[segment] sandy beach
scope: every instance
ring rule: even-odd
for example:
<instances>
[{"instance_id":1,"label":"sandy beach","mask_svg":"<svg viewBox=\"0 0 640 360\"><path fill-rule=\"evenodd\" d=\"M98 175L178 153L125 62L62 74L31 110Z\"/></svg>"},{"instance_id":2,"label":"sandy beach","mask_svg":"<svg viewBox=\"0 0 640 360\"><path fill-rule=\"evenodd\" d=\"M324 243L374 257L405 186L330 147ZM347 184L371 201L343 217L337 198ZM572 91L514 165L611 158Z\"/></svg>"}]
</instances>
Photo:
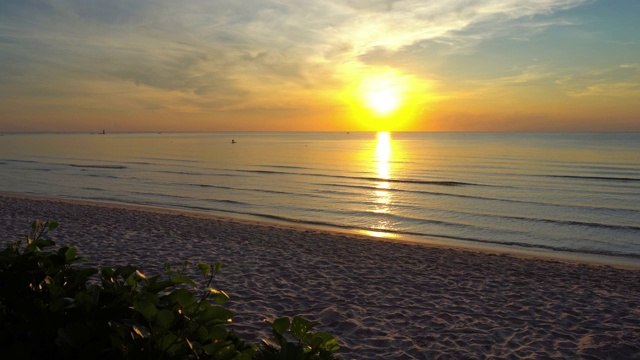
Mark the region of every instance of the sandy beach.
<instances>
[{"instance_id":1,"label":"sandy beach","mask_svg":"<svg viewBox=\"0 0 640 360\"><path fill-rule=\"evenodd\" d=\"M227 307L236 312L233 326L246 341L269 337L269 329L262 319L299 315L322 323L318 328L339 338L342 348L338 353L348 358L363 359L532 359L536 358L640 359L640 270L530 258L375 239L361 236L219 218L175 211L110 204L6 195L0 197L0 233L3 243L22 239L33 219L56 220L62 225L51 235L57 243L77 246L81 255L89 256L91 265L137 265L147 274L161 273L165 261L176 263L183 260L225 263L215 285L232 296Z\"/></svg>"}]
</instances>

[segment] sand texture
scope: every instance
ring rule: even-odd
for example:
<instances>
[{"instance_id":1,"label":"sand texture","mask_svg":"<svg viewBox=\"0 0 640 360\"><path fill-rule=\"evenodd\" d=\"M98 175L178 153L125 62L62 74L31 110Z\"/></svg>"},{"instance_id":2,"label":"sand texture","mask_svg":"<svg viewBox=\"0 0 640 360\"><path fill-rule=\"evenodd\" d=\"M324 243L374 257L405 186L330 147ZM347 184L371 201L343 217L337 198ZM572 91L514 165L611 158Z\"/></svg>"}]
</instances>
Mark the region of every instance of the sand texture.
<instances>
[{"instance_id":1,"label":"sand texture","mask_svg":"<svg viewBox=\"0 0 640 360\"><path fill-rule=\"evenodd\" d=\"M338 352L349 359L640 359L640 271L538 259L532 259L371 239L351 235L257 224L165 211L135 209L114 205L83 204L75 202L0 196L0 233L3 243L21 239L34 218L59 221L62 225L52 236L57 243L77 246L81 254L90 256L92 265L139 265L146 274L159 274L166 260L175 263L184 260L225 263L214 285L230 294L231 300L227 306L237 314L233 325L246 341L269 337L269 328L262 319L299 315L321 322L320 329L331 333L339 339L343 348Z\"/></svg>"}]
</instances>

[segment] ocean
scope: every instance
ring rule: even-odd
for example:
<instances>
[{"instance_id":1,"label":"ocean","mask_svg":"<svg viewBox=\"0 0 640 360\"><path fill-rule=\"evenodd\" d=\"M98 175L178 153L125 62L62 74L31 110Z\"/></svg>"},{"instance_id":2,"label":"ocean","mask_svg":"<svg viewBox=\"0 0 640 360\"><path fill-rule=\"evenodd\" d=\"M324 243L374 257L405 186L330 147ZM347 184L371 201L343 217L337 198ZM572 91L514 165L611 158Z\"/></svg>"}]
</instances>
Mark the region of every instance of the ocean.
<instances>
[{"instance_id":1,"label":"ocean","mask_svg":"<svg viewBox=\"0 0 640 360\"><path fill-rule=\"evenodd\" d=\"M0 192L137 204L349 231L372 236L467 246L479 245L563 255L615 259L640 265L640 133L322 133L300 132L272 133L268 132L224 133L5 134L0 137Z\"/></svg>"}]
</instances>

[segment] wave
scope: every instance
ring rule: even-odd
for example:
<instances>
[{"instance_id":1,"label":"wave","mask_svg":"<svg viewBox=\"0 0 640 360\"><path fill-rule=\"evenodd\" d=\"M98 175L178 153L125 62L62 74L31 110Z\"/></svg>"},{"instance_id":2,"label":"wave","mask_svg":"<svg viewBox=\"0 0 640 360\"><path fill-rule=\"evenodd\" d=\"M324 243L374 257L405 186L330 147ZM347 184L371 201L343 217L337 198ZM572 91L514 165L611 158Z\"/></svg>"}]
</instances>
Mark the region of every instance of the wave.
<instances>
[{"instance_id":1,"label":"wave","mask_svg":"<svg viewBox=\"0 0 640 360\"><path fill-rule=\"evenodd\" d=\"M536 175L541 177L562 178L570 179L591 180L609 181L632 182L640 182L640 178L622 177L616 177L594 176L589 176L567 175Z\"/></svg>"},{"instance_id":2,"label":"wave","mask_svg":"<svg viewBox=\"0 0 640 360\"><path fill-rule=\"evenodd\" d=\"M172 199L185 200L192 200L192 198L182 196L178 195L168 194L163 194L153 193L141 191L129 191L128 194L132 194L146 196L156 197L160 196L164 198ZM158 204L157 202L141 200L139 200L134 203L138 204L156 206L164 207L169 206L175 206L188 209L194 208L198 208L200 210L211 210L211 208L203 207L189 206L191 205L176 204L170 205L172 204L162 203ZM202 201L214 203L232 204L234 205L247 206L254 205L252 204L236 200L222 199L212 199L201 199ZM101 200L116 201L123 201L120 199L114 198L104 199ZM234 211L222 210L215 210L217 211L230 212Z\"/></svg>"},{"instance_id":3,"label":"wave","mask_svg":"<svg viewBox=\"0 0 640 360\"><path fill-rule=\"evenodd\" d=\"M561 246L503 241L492 240L468 237L416 232L372 227L358 227L330 222L299 219L276 215L252 212L234 211L194 206L187 206L188 209L220 212L255 217L283 222L325 227L355 231L364 231L379 232L427 239L446 239L507 247L521 248L533 250L541 250L579 254L616 257L640 259L640 254L597 249L577 248L572 248Z\"/></svg>"},{"instance_id":4,"label":"wave","mask_svg":"<svg viewBox=\"0 0 640 360\"><path fill-rule=\"evenodd\" d=\"M31 160L24 160L6 159L1 160L7 162L24 163L42 163L42 162Z\"/></svg>"},{"instance_id":5,"label":"wave","mask_svg":"<svg viewBox=\"0 0 640 360\"><path fill-rule=\"evenodd\" d=\"M206 184L185 183L181 183L180 186L185 186L205 188L212 188L224 190L241 191L246 191L262 193L266 193L280 195L292 195L310 197L319 197L318 195L310 194L294 193L282 191L264 189L250 188L240 188L227 186Z\"/></svg>"},{"instance_id":6,"label":"wave","mask_svg":"<svg viewBox=\"0 0 640 360\"><path fill-rule=\"evenodd\" d=\"M120 179L120 177L119 176L111 175L99 174L89 173L87 174L83 174L83 175L88 177L103 178L116 179Z\"/></svg>"},{"instance_id":7,"label":"wave","mask_svg":"<svg viewBox=\"0 0 640 360\"><path fill-rule=\"evenodd\" d=\"M64 164L71 167L82 168L89 168L108 169L127 169L127 167L122 165L92 165L72 164Z\"/></svg>"},{"instance_id":8,"label":"wave","mask_svg":"<svg viewBox=\"0 0 640 360\"><path fill-rule=\"evenodd\" d=\"M137 165L159 165L156 163L150 162L146 162L138 161L140 162L134 161L125 161L127 162L122 162L126 164Z\"/></svg>"},{"instance_id":9,"label":"wave","mask_svg":"<svg viewBox=\"0 0 640 360\"><path fill-rule=\"evenodd\" d=\"M44 162L28 160L6 160L7 162L26 163L48 165L67 166L77 168L91 168L114 169L127 169L127 167L123 165L107 165L85 164L78 164L70 163L66 164L62 163L58 163Z\"/></svg>"},{"instance_id":10,"label":"wave","mask_svg":"<svg viewBox=\"0 0 640 360\"><path fill-rule=\"evenodd\" d=\"M46 162L30 160L18 160L8 159L3 161L18 163L25 163L46 165L61 166L66 166L76 168L87 168L110 169L115 169L117 170L122 169L126 169L129 167L122 165L114 165L92 164L84 164L68 163Z\"/></svg>"},{"instance_id":11,"label":"wave","mask_svg":"<svg viewBox=\"0 0 640 360\"><path fill-rule=\"evenodd\" d=\"M601 256L618 257L636 259L640 259L640 254L616 251L596 249L578 248L572 248L561 246L555 246L549 245L514 242L504 242L492 240L463 237L450 236L439 234L430 234L410 233L409 235L424 237L438 238L442 238L465 241L476 243L511 247L528 249L533 250L543 250L576 254L593 255Z\"/></svg>"},{"instance_id":12,"label":"wave","mask_svg":"<svg viewBox=\"0 0 640 360\"><path fill-rule=\"evenodd\" d=\"M511 216L497 215L498 217L508 219L528 221L543 223L547 223L560 225L577 226L602 229L621 230L627 230L640 231L640 226L624 225L619 225L607 224L591 222L586 222L570 220L560 220L540 218L534 218Z\"/></svg>"},{"instance_id":13,"label":"wave","mask_svg":"<svg viewBox=\"0 0 640 360\"><path fill-rule=\"evenodd\" d=\"M165 170L158 170L155 172L159 173L172 174L179 175L200 176L206 176L227 177L237 177L241 175L238 175L234 174L214 173L209 173L195 172L185 171Z\"/></svg>"},{"instance_id":14,"label":"wave","mask_svg":"<svg viewBox=\"0 0 640 360\"><path fill-rule=\"evenodd\" d=\"M538 223L545 223L557 225L572 226L578 226L590 228L615 230L622 231L640 231L640 226L628 225L620 225L592 222L587 222L572 220L562 220L505 215L498 214L478 213L451 211L457 214L472 215L472 216L487 217L502 220L515 220ZM453 222L424 218L419 218L411 217L390 213L377 213L370 211L351 211L349 214L371 215L384 217L393 220L397 220L403 222L418 222L422 224L444 225L448 227L471 228L475 228L475 225L473 225L457 222Z\"/></svg>"},{"instance_id":15,"label":"wave","mask_svg":"<svg viewBox=\"0 0 640 360\"><path fill-rule=\"evenodd\" d=\"M322 186L337 187L343 187L364 189L373 191L378 190L382 190L390 192L424 194L428 195L443 196L480 200L496 201L508 203L549 206L556 207L574 209L601 210L618 211L622 210L627 211L638 211L631 209L624 209L599 206L578 205L574 204L569 205L544 202L510 199L470 195L420 190L396 189L392 188L388 189L381 189L370 186L343 184L325 184Z\"/></svg>"},{"instance_id":16,"label":"wave","mask_svg":"<svg viewBox=\"0 0 640 360\"><path fill-rule=\"evenodd\" d=\"M382 182L380 181L395 183L418 184L429 185L452 186L489 186L480 184L466 182L452 181L425 180L407 179L399 179L395 178L389 179L377 177L364 177L315 173L305 173L291 172L267 170L231 170L234 171L252 173L263 174L286 175L301 176L324 177L340 179L360 180L369 181L375 181Z\"/></svg>"},{"instance_id":17,"label":"wave","mask_svg":"<svg viewBox=\"0 0 640 360\"><path fill-rule=\"evenodd\" d=\"M202 161L182 158L178 159L166 158L143 157L142 157L138 157L141 159L145 160L156 161L152 164L156 164L160 165L161 163L159 162L166 163L176 163L180 164L187 163L199 163Z\"/></svg>"},{"instance_id":18,"label":"wave","mask_svg":"<svg viewBox=\"0 0 640 360\"><path fill-rule=\"evenodd\" d=\"M275 168L291 169L306 170L310 170L313 168L295 166L281 165L271 165L268 167Z\"/></svg>"},{"instance_id":19,"label":"wave","mask_svg":"<svg viewBox=\"0 0 640 360\"><path fill-rule=\"evenodd\" d=\"M183 171L163 170L158 170L155 172L160 173L168 174L183 175L198 176L202 176L206 175L206 174L198 172Z\"/></svg>"}]
</instances>

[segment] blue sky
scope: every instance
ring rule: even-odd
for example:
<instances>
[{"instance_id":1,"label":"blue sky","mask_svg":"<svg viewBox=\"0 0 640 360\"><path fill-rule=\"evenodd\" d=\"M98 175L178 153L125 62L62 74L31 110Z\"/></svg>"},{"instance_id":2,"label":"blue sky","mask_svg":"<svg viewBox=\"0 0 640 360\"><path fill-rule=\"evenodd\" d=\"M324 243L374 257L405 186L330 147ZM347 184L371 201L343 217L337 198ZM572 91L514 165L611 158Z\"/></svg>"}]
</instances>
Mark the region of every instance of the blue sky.
<instances>
[{"instance_id":1,"label":"blue sky","mask_svg":"<svg viewBox=\"0 0 640 360\"><path fill-rule=\"evenodd\" d=\"M105 128L115 131L319 130L532 131L640 131L640 0L371 1L284 1L54 0L4 0L0 6L0 131L97 131ZM367 112L362 100L363 87L376 83L369 79L382 79L400 93L402 108L383 119Z\"/></svg>"}]
</instances>

